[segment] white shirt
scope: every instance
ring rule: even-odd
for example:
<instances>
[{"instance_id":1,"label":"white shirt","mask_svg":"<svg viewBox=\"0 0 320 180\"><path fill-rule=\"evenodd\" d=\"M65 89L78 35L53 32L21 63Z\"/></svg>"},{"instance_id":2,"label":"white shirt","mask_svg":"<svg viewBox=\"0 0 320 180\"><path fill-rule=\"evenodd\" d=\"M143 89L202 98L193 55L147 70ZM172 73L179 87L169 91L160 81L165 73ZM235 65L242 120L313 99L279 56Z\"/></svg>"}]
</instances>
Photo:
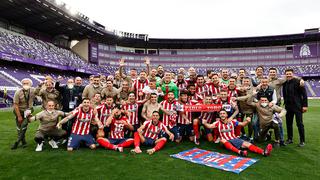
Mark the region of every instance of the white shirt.
<instances>
[{"instance_id":1,"label":"white shirt","mask_svg":"<svg viewBox=\"0 0 320 180\"><path fill-rule=\"evenodd\" d=\"M145 86L142 91L144 92L142 93L148 94L155 93L158 95L156 96L163 95L163 92L159 93L157 89L152 89L148 86Z\"/></svg>"}]
</instances>

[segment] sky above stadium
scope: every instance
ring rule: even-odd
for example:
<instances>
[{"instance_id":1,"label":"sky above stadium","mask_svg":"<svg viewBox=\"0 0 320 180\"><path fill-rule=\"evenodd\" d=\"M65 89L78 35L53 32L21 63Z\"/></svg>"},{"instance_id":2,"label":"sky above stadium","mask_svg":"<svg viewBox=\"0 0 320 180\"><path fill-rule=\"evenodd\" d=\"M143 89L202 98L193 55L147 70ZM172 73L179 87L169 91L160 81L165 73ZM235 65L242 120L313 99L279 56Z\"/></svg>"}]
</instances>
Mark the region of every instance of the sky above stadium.
<instances>
[{"instance_id":1,"label":"sky above stadium","mask_svg":"<svg viewBox=\"0 0 320 180\"><path fill-rule=\"evenodd\" d=\"M319 27L320 10L319 12L320 0L219 0L123 0L62 0L63 2L97 22L111 29L122 31L135 33L148 34L150 38L215 38L238 37L273 35L300 33L304 32L304 29Z\"/></svg>"}]
</instances>

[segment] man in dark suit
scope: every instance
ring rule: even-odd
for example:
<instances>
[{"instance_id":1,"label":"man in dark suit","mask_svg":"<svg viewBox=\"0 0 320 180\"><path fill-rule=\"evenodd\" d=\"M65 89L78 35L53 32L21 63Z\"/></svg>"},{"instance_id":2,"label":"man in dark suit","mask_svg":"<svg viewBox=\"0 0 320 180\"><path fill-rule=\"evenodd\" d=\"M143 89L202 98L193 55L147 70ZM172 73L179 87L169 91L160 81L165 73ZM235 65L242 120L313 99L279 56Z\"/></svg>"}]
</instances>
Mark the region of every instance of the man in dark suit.
<instances>
[{"instance_id":1,"label":"man in dark suit","mask_svg":"<svg viewBox=\"0 0 320 180\"><path fill-rule=\"evenodd\" d=\"M82 96L85 86L83 86L83 81L81 77L76 77L74 81L75 82L74 86L75 90L75 94L78 98L76 106L79 106L82 102Z\"/></svg>"},{"instance_id":2,"label":"man in dark suit","mask_svg":"<svg viewBox=\"0 0 320 180\"><path fill-rule=\"evenodd\" d=\"M69 112L73 110L77 107L78 95L77 97L76 89L74 86L74 80L72 79L68 79L67 84L61 86L59 81L58 80L55 84L55 88L59 91L62 96L62 111L67 112Z\"/></svg>"},{"instance_id":3,"label":"man in dark suit","mask_svg":"<svg viewBox=\"0 0 320 180\"><path fill-rule=\"evenodd\" d=\"M62 96L62 111L65 112L70 112L72 111L81 104L82 99L82 95L84 87L80 84L82 84L82 79L79 77L76 78L75 81L71 78L67 80L67 84L62 86L60 84L59 80L62 80L62 77L59 77L57 83L56 81L55 87L60 93ZM69 136L71 132L73 121L74 120L71 120L69 121L63 125L63 129L67 131L67 136Z\"/></svg>"},{"instance_id":4,"label":"man in dark suit","mask_svg":"<svg viewBox=\"0 0 320 180\"><path fill-rule=\"evenodd\" d=\"M305 144L305 135L303 122L302 113L306 112L307 110L308 104L307 95L305 87L301 87L300 84L299 80L295 78L293 78L293 69L286 69L285 73L287 80L283 85L283 95L285 107L287 111L286 117L287 133L288 138L286 142L288 144L292 144L293 142L293 121L294 115L296 118L296 123L298 128L300 139L299 147L303 147Z\"/></svg>"}]
</instances>

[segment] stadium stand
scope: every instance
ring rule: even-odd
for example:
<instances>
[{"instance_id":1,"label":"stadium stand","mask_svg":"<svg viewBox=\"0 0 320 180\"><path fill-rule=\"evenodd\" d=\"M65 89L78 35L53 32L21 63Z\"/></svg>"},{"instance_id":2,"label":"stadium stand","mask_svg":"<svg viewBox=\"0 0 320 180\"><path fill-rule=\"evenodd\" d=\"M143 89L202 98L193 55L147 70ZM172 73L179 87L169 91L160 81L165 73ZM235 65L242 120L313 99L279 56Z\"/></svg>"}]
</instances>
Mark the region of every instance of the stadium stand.
<instances>
[{"instance_id":1,"label":"stadium stand","mask_svg":"<svg viewBox=\"0 0 320 180\"><path fill-rule=\"evenodd\" d=\"M51 76L55 79L57 79L59 75L60 76L64 79L61 81L62 85L66 83L67 79L76 77L77 76L84 76L80 74L76 74L68 71L58 71L54 69L49 69L45 67L32 66L30 65L26 68L23 64L17 65L11 66L13 65L5 64L6 65L1 64L0 69L0 93L1 91L0 98L0 107L6 107L11 105L14 94L14 93L21 85L20 81L25 78L30 78L33 82L35 86L45 79L45 76ZM4 89L6 89L7 93L6 103L4 103L5 100L3 99L4 93L3 95ZM83 81L84 84L88 84L88 78L84 77L82 77ZM3 105L6 104L6 106Z\"/></svg>"},{"instance_id":2,"label":"stadium stand","mask_svg":"<svg viewBox=\"0 0 320 180\"><path fill-rule=\"evenodd\" d=\"M57 47L51 43L45 42L37 39L13 32L0 28L0 50L5 53L9 53L16 56L21 57L29 58L35 61L45 62L60 65L67 66L71 68L84 68L90 70L94 72L108 72L108 69L102 66L98 66L98 65L85 62L82 58L69 50Z\"/></svg>"},{"instance_id":3,"label":"stadium stand","mask_svg":"<svg viewBox=\"0 0 320 180\"><path fill-rule=\"evenodd\" d=\"M262 47L260 48L249 48L233 50L232 49L220 50L178 50L178 54L171 55L165 50L161 50L158 55L151 55L152 63L156 64L162 64L166 70L177 73L177 69L181 67L185 68L194 67L197 69L197 73L201 74L205 74L208 69L219 72L224 68L228 68L231 73L235 73L247 63L246 60L251 59L250 56L259 59L258 51L261 51L266 59L260 60L260 62L254 66L251 64L246 65L247 74L251 74L255 69L257 65L264 65L266 70L271 67L277 67L279 74L283 74L285 69L289 68L293 68L298 76L307 76L311 74L320 74L320 67L318 64L300 65L281 65L277 64L271 65L273 61L277 62L277 60L269 60L275 50L276 56L280 57L278 53L284 49L280 47L274 48L268 48ZM8 53L16 56L30 58L35 61L47 62L60 65L76 68L80 68L92 70L92 72L97 72L94 70L99 69L99 72L107 75L114 74L118 67L118 61L121 57L125 57L128 61L126 68L129 70L133 68L140 70L144 69L142 60L146 54L141 55L133 53L115 52L109 52L109 64L104 64L105 60L102 61L100 66L95 64L87 63L77 55L71 51L66 49L60 48L50 43L3 29L0 29L0 51L3 53ZM38 72L24 69L19 69L11 67L1 67L0 72L1 79L0 86L9 88L8 95L12 96L13 87L20 86L19 81L25 77L30 77L36 82L40 79L35 79L33 75L45 77ZM307 89L309 97L318 97L320 96L318 79L307 80ZM219 54L222 56L214 57L217 60L211 60L209 54ZM243 52L247 53L247 59L241 58ZM268 51L273 52L267 56L265 55ZM51 76L56 77L56 75L51 73ZM285 51L286 56L290 56ZM228 66L221 67L222 64ZM234 58L238 61L233 61Z\"/></svg>"}]
</instances>

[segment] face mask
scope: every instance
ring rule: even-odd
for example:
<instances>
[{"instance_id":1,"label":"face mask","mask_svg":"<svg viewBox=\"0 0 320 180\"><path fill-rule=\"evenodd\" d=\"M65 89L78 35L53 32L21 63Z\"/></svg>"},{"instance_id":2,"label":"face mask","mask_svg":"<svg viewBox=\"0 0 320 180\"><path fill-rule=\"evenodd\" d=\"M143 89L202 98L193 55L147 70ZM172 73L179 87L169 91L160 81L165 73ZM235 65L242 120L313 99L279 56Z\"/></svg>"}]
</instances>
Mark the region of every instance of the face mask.
<instances>
[{"instance_id":1,"label":"face mask","mask_svg":"<svg viewBox=\"0 0 320 180\"><path fill-rule=\"evenodd\" d=\"M93 84L94 89L95 88L99 87L99 85Z\"/></svg>"},{"instance_id":2,"label":"face mask","mask_svg":"<svg viewBox=\"0 0 320 180\"><path fill-rule=\"evenodd\" d=\"M30 88L30 86L28 85L23 85L23 89L25 90L29 90Z\"/></svg>"},{"instance_id":3,"label":"face mask","mask_svg":"<svg viewBox=\"0 0 320 180\"><path fill-rule=\"evenodd\" d=\"M71 89L75 86L72 84L68 84L68 88Z\"/></svg>"},{"instance_id":4,"label":"face mask","mask_svg":"<svg viewBox=\"0 0 320 180\"><path fill-rule=\"evenodd\" d=\"M263 107L267 107L268 105L268 103L261 103L262 108Z\"/></svg>"}]
</instances>

